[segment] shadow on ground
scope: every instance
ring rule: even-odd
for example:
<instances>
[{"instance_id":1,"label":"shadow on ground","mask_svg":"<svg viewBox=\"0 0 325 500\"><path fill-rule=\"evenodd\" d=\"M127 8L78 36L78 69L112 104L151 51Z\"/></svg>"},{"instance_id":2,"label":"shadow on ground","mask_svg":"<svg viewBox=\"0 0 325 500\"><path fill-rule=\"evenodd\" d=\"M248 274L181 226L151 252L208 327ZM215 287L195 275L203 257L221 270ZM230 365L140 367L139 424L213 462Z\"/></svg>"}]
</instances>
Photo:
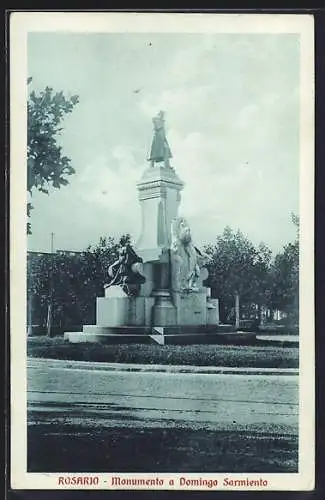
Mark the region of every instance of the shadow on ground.
<instances>
[{"instance_id":1,"label":"shadow on ground","mask_svg":"<svg viewBox=\"0 0 325 500\"><path fill-rule=\"evenodd\" d=\"M28 472L166 472L267 473L287 473L298 472L298 437L293 435L272 436L260 434L248 434L232 432L179 429L146 429L112 428L100 430L91 428L87 429L72 425L36 424L28 427Z\"/></svg>"}]
</instances>

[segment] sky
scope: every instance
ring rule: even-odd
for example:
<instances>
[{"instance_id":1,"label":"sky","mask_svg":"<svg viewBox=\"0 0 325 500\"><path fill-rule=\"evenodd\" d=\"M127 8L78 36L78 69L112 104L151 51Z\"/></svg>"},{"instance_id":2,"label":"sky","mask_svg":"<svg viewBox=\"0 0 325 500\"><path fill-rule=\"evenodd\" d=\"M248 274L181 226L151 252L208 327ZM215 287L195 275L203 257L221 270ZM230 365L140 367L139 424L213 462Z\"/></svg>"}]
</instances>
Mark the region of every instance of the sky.
<instances>
[{"instance_id":1,"label":"sky","mask_svg":"<svg viewBox=\"0 0 325 500\"><path fill-rule=\"evenodd\" d=\"M299 36L294 34L188 34L28 33L28 76L34 78L29 89L39 91L48 86L69 96L77 94L80 102L64 121L64 129L59 140L77 173L69 178L70 184L60 190L51 189L50 196L35 192L32 197L32 235L28 237L28 249L38 251L49 251L53 231L55 249L80 250L97 243L101 236L118 236L128 231L137 241L140 229L140 208L136 185L148 164L147 157L152 138L152 118L160 109L166 112L166 132L173 156L171 164L185 184L179 212L188 220L196 246L212 243L227 225L240 230L256 245L263 240L275 253L296 236L296 229L291 220L291 212L299 214Z\"/></svg>"}]
</instances>

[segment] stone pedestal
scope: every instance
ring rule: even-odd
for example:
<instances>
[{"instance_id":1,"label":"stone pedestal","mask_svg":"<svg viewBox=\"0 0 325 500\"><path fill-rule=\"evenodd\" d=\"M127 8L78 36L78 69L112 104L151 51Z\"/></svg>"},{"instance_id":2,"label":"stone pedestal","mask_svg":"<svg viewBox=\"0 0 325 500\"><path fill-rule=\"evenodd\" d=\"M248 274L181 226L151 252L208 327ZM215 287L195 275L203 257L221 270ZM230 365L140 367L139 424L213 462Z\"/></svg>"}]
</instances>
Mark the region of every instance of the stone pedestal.
<instances>
[{"instance_id":1,"label":"stone pedestal","mask_svg":"<svg viewBox=\"0 0 325 500\"><path fill-rule=\"evenodd\" d=\"M99 326L150 326L151 322L151 312L154 302L154 297L102 297L97 299L96 324Z\"/></svg>"},{"instance_id":2,"label":"stone pedestal","mask_svg":"<svg viewBox=\"0 0 325 500\"><path fill-rule=\"evenodd\" d=\"M155 301L153 308L152 322L152 326L171 326L177 324L177 309L172 302L170 292L169 290L156 290L153 294Z\"/></svg>"},{"instance_id":3,"label":"stone pedestal","mask_svg":"<svg viewBox=\"0 0 325 500\"><path fill-rule=\"evenodd\" d=\"M174 294L175 299L175 303L177 310L177 325L207 325L206 294L203 290L202 292L194 292L189 294L183 295L179 293Z\"/></svg>"},{"instance_id":4,"label":"stone pedestal","mask_svg":"<svg viewBox=\"0 0 325 500\"><path fill-rule=\"evenodd\" d=\"M172 301L171 288L170 252L171 236L171 221L177 216L181 197L180 193L184 185L172 168L163 164L147 168L137 186L139 194L142 220L140 236L135 247L135 251L144 261L144 269L148 278L146 282L141 288L141 294L155 298L151 317L152 325L161 326L177 324L177 309Z\"/></svg>"},{"instance_id":5,"label":"stone pedestal","mask_svg":"<svg viewBox=\"0 0 325 500\"><path fill-rule=\"evenodd\" d=\"M141 234L135 246L122 249L118 260L110 266L111 283L119 284L105 288L105 297L97 297L96 325L85 325L84 332L69 336L78 342L85 338L89 341L118 342L122 337L128 341L139 341L145 337L163 343L166 328L172 329L170 335L186 335L186 330L191 329L191 335L212 334L219 323L218 302L211 300L203 283L208 275L202 263L204 258L191 241L190 251L184 239L179 239L179 247L175 239L175 235L186 230L185 219L178 217L178 210L184 185L169 162L171 154L165 135L163 113L154 119L155 128L153 144L150 157L151 165L146 169L137 185L141 210ZM140 281L136 281L137 265L141 266L143 276ZM131 255L133 266L129 270L126 255ZM182 279L178 280L181 272Z\"/></svg>"},{"instance_id":6,"label":"stone pedestal","mask_svg":"<svg viewBox=\"0 0 325 500\"><path fill-rule=\"evenodd\" d=\"M219 300L217 299L213 299L207 298L206 308L207 312L207 324L210 325L219 325L220 320L219 319Z\"/></svg>"},{"instance_id":7,"label":"stone pedestal","mask_svg":"<svg viewBox=\"0 0 325 500\"><path fill-rule=\"evenodd\" d=\"M147 168L137 186L139 194L139 199L141 207L141 215L142 219L140 236L136 244L135 249L138 255L143 258L144 262L149 262L160 259L163 249L169 249L171 239L170 232L171 222L173 218L177 217L180 200L180 192L183 188L184 184L178 177L173 168L165 166L156 166Z\"/></svg>"}]
</instances>

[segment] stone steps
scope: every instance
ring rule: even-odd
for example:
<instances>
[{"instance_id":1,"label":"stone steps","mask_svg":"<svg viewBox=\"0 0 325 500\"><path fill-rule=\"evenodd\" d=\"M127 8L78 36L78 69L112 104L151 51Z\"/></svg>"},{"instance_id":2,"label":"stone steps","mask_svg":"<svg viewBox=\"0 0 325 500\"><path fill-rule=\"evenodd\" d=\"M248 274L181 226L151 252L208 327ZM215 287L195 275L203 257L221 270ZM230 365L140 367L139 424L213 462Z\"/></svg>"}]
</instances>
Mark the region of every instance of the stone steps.
<instances>
[{"instance_id":1,"label":"stone steps","mask_svg":"<svg viewBox=\"0 0 325 500\"><path fill-rule=\"evenodd\" d=\"M227 328L211 327L194 326L189 327L185 326L179 327L157 327L151 328L131 326L115 327L107 327L92 325L85 325L82 332L65 332L64 339L72 343L86 343L119 344L137 343L146 344L154 342L160 345L211 344L228 344L230 343L243 344L256 340L256 334L251 332L242 332L234 331L230 325L219 325Z\"/></svg>"},{"instance_id":2,"label":"stone steps","mask_svg":"<svg viewBox=\"0 0 325 500\"><path fill-rule=\"evenodd\" d=\"M152 342L149 335L145 334L114 334L96 333L74 332L65 332L64 339L69 341L71 343L89 343L112 344L147 344Z\"/></svg>"},{"instance_id":3,"label":"stone steps","mask_svg":"<svg viewBox=\"0 0 325 500\"><path fill-rule=\"evenodd\" d=\"M253 341L256 339L255 333L249 332L229 332L225 333L210 333L176 334L154 334L150 335L151 339L155 342L161 345L179 345L202 344L227 344L234 343L238 345L243 345Z\"/></svg>"},{"instance_id":4,"label":"stone steps","mask_svg":"<svg viewBox=\"0 0 325 500\"><path fill-rule=\"evenodd\" d=\"M181 334L204 334L229 333L234 332L234 325L220 324L218 325L188 325L170 326L166 326L162 327L158 326L152 327L153 334L161 334L165 335L174 334L172 335Z\"/></svg>"},{"instance_id":5,"label":"stone steps","mask_svg":"<svg viewBox=\"0 0 325 500\"><path fill-rule=\"evenodd\" d=\"M83 334L94 334L123 335L130 334L135 335L149 335L152 331L152 327L138 326L112 326L90 325L83 325Z\"/></svg>"}]
</instances>

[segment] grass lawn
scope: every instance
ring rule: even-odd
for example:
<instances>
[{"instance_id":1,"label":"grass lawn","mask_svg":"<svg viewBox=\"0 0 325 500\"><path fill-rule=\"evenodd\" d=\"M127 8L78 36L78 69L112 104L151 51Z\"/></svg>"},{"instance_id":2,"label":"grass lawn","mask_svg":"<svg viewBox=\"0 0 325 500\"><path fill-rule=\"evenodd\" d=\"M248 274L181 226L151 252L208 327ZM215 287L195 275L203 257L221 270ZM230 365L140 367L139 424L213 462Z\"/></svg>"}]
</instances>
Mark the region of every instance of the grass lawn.
<instances>
[{"instance_id":1,"label":"grass lawn","mask_svg":"<svg viewBox=\"0 0 325 500\"><path fill-rule=\"evenodd\" d=\"M179 365L212 366L270 368L299 368L299 347L271 345L262 342L254 345L185 345L181 346L175 345L133 344L105 345L88 343L80 344L72 344L59 337L50 338L46 337L33 337L28 339L27 346L27 353L29 357L99 362Z\"/></svg>"}]
</instances>

